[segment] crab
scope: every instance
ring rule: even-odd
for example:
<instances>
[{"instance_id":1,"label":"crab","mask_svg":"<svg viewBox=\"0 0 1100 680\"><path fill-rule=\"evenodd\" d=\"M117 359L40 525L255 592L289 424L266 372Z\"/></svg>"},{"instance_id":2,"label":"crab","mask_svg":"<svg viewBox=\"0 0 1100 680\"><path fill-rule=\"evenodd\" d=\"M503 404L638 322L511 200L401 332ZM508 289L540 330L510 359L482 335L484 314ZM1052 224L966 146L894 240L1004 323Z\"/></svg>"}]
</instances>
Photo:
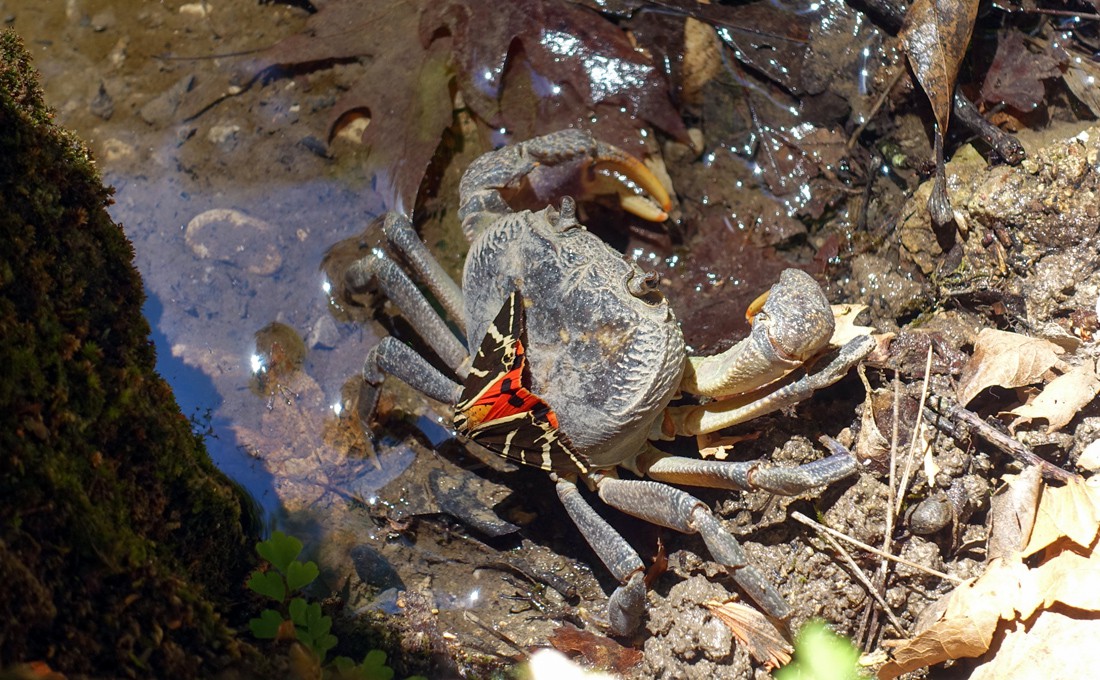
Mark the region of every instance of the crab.
<instances>
[{"instance_id":1,"label":"crab","mask_svg":"<svg viewBox=\"0 0 1100 680\"><path fill-rule=\"evenodd\" d=\"M689 356L680 327L657 280L578 223L574 199L536 211L513 212L502 195L540 167L580 162L590 176L608 167L624 178L624 208L650 219L665 219L670 195L640 160L579 130L569 129L489 152L472 163L461 180L459 217L470 244L460 288L438 264L404 215L389 213L382 227L391 250L422 284L466 339L464 344L397 261L378 248L348 267L347 283L354 292L376 282L445 365L442 371L397 338L385 337L368 353L362 373L367 387L360 401L360 415L371 419L385 375L394 376L430 398L453 408L455 433L508 459L548 470L566 512L619 585L608 599L606 623L612 633L626 636L636 630L645 613L645 565L635 550L595 511L577 487L583 483L605 503L628 514L677 531L700 534L714 560L725 566L738 586L768 615L785 622L792 611L774 586L748 561L740 545L703 502L672 484L794 495L856 474L859 464L843 451L798 467L772 467L758 461L732 462L670 455L650 442L713 432L790 405L839 380L875 346L866 334L826 353L834 328L834 315L820 287L807 273L789 268L753 308L751 334L728 350L713 356ZM680 393L698 394L700 403L668 406ZM817 356L811 369L796 371ZM632 473L621 479L618 468Z\"/></svg>"}]
</instances>

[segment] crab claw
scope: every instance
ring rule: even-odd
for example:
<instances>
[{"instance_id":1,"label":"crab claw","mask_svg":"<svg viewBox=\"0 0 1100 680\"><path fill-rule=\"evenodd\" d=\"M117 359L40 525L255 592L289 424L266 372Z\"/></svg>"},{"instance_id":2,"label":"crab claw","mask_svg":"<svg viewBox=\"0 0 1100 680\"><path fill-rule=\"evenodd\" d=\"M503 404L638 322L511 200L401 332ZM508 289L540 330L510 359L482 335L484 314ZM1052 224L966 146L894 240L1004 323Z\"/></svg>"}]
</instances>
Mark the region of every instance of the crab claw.
<instances>
[{"instance_id":1,"label":"crab claw","mask_svg":"<svg viewBox=\"0 0 1100 680\"><path fill-rule=\"evenodd\" d=\"M622 209L643 219L658 222L666 221L671 205L671 199L663 184L640 160L618 148L598 141L596 159L592 165L592 173L585 183L592 193L616 194Z\"/></svg>"}]
</instances>

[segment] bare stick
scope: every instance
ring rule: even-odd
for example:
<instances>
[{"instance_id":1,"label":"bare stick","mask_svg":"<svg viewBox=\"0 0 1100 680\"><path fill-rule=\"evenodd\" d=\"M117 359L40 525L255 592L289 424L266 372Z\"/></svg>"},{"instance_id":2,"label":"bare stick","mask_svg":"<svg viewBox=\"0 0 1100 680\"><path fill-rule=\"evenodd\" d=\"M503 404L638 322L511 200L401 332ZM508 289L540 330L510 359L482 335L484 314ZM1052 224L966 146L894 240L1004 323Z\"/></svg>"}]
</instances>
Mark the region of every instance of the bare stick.
<instances>
[{"instance_id":1,"label":"bare stick","mask_svg":"<svg viewBox=\"0 0 1100 680\"><path fill-rule=\"evenodd\" d=\"M887 616L899 635L903 637L908 637L903 626L892 611L882 595L872 583L864 571L854 560L849 552L834 538L827 533L821 533L821 538L830 544L848 564L855 576L862 584L870 596L876 601Z\"/></svg>"},{"instance_id":2,"label":"bare stick","mask_svg":"<svg viewBox=\"0 0 1100 680\"><path fill-rule=\"evenodd\" d=\"M1024 444L988 424L975 413L958 405L943 396L934 399L930 404L929 417L935 426L953 434L953 429L950 422L944 422L944 418L958 421L985 440L1024 465L1038 465L1045 479L1067 482L1075 475L1041 458Z\"/></svg>"},{"instance_id":3,"label":"bare stick","mask_svg":"<svg viewBox=\"0 0 1100 680\"><path fill-rule=\"evenodd\" d=\"M927 400L932 359L932 344L929 342L926 364L926 368L914 431L911 438L909 455L906 460L906 464L895 498L895 506L894 511L895 515L900 513L901 504L905 496L914 461L919 447L923 442L922 434L923 428L922 418ZM930 486L934 480L928 480Z\"/></svg>"},{"instance_id":4,"label":"bare stick","mask_svg":"<svg viewBox=\"0 0 1100 680\"><path fill-rule=\"evenodd\" d=\"M813 520L800 512L794 511L791 515L794 519L817 530L844 540L868 552L885 558L894 562L899 563L956 584L965 582L961 579L897 556L891 555Z\"/></svg>"}]
</instances>

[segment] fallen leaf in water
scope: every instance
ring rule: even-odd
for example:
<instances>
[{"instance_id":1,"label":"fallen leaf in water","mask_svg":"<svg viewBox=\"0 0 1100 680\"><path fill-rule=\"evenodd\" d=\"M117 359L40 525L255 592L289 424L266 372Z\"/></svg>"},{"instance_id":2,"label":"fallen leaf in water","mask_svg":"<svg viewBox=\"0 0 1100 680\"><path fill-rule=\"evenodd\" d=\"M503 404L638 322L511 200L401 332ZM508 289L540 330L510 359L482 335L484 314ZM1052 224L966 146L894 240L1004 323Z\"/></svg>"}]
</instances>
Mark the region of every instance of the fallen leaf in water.
<instances>
[{"instance_id":1,"label":"fallen leaf in water","mask_svg":"<svg viewBox=\"0 0 1100 680\"><path fill-rule=\"evenodd\" d=\"M1044 80L1061 75L1057 60L1046 51L1034 52L1028 48L1027 37L1015 28L1002 31L998 38L997 51L984 80L981 91L981 99L991 105L1005 104L1024 114L1033 111L1043 102L1045 94Z\"/></svg>"},{"instance_id":2,"label":"fallen leaf in water","mask_svg":"<svg viewBox=\"0 0 1100 680\"><path fill-rule=\"evenodd\" d=\"M733 634L756 661L769 668L782 666L790 662L793 649L780 630L765 616L754 608L736 601L721 602L713 600L702 603L704 607L729 627Z\"/></svg>"},{"instance_id":3,"label":"fallen leaf in water","mask_svg":"<svg viewBox=\"0 0 1100 680\"><path fill-rule=\"evenodd\" d=\"M1100 88L1096 88L1096 83L1100 78L1100 65L1092 61L1091 55L1085 55L1077 53L1071 53L1066 65L1063 75L1063 80L1075 96L1096 116L1100 117Z\"/></svg>"},{"instance_id":4,"label":"fallen leaf in water","mask_svg":"<svg viewBox=\"0 0 1100 680\"><path fill-rule=\"evenodd\" d=\"M907 11L902 29L899 34L916 77L929 99L936 122L935 136L936 174L933 190L929 200L929 208L934 224L940 227L953 222L953 213L947 196L943 154L943 140L948 128L959 67L968 47L978 7L978 0L915 0Z\"/></svg>"},{"instance_id":5,"label":"fallen leaf in water","mask_svg":"<svg viewBox=\"0 0 1100 680\"><path fill-rule=\"evenodd\" d=\"M1009 411L1018 417L1009 427L1013 431L1022 423L1042 418L1048 421L1047 434L1052 433L1067 425L1079 411L1093 400L1100 391L1100 378L1097 374L1095 364L1092 360L1088 360L1053 380L1034 398L1027 403Z\"/></svg>"},{"instance_id":6,"label":"fallen leaf in water","mask_svg":"<svg viewBox=\"0 0 1100 680\"><path fill-rule=\"evenodd\" d=\"M558 650L562 652L581 655L588 664L594 667L613 671L621 674L636 666L642 660L642 652L622 645L608 637L581 630L569 625L562 625L549 638L549 642Z\"/></svg>"},{"instance_id":7,"label":"fallen leaf in water","mask_svg":"<svg viewBox=\"0 0 1100 680\"><path fill-rule=\"evenodd\" d=\"M595 11L564 0L520 0L504 3L487 3L474 0L452 0L426 5L420 28L421 42L430 45L442 35L451 36L457 75L464 99L477 115L494 126L506 129L531 128L534 134L552 131L538 127L543 121L512 120L513 111L500 105L508 72L513 66L528 69L531 96L539 100L533 108L536 117L561 119L561 112L553 112L556 103L567 103L571 119L589 121L593 107L613 106L617 120L630 122L635 130L649 123L686 140L686 130L669 97L669 85L647 52L634 46L624 30ZM586 125L598 138L633 150L614 134L600 134L599 121Z\"/></svg>"},{"instance_id":8,"label":"fallen leaf in water","mask_svg":"<svg viewBox=\"0 0 1100 680\"><path fill-rule=\"evenodd\" d=\"M965 406L984 389L995 385L1011 388L1032 384L1040 381L1045 373L1057 363L1064 349L1050 341L1009 332L986 328L979 333L975 343L973 355L964 368L960 377L957 394L959 404Z\"/></svg>"},{"instance_id":9,"label":"fallen leaf in water","mask_svg":"<svg viewBox=\"0 0 1100 680\"><path fill-rule=\"evenodd\" d=\"M309 70L343 61L359 60L364 70L335 105L330 122L330 137L341 122L358 113L370 119L362 134L362 142L370 148L376 189L389 208L410 211L425 173L445 129L451 125L453 104L450 92L449 43L443 39L426 48L416 39L420 18L418 4L396 0L380 0L366 3L355 0L332 0L308 18L304 31L286 38L261 53L254 65L255 74L275 66Z\"/></svg>"}]
</instances>

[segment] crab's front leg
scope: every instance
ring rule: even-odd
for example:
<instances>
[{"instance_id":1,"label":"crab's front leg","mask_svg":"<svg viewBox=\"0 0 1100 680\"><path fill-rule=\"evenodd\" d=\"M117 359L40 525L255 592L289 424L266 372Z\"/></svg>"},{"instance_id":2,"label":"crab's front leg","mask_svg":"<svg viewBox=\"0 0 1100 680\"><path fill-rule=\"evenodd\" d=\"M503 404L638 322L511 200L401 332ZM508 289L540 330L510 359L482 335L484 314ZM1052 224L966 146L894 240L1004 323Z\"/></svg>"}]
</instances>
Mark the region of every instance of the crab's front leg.
<instances>
[{"instance_id":1,"label":"crab's front leg","mask_svg":"<svg viewBox=\"0 0 1100 680\"><path fill-rule=\"evenodd\" d=\"M628 514L683 533L700 535L713 558L727 568L740 588L770 616L783 621L790 616L790 608L772 584L750 563L736 539L726 531L704 503L686 492L654 481L619 479L612 475L596 472L588 475L585 481L596 490L603 502ZM644 614L646 598L644 565L635 550L582 498L573 479L557 478L558 494L569 515L589 544L620 584L608 600L608 621L611 632L621 635L630 634L636 629Z\"/></svg>"},{"instance_id":2,"label":"crab's front leg","mask_svg":"<svg viewBox=\"0 0 1100 680\"><path fill-rule=\"evenodd\" d=\"M640 217L653 221L664 221L671 204L670 196L656 176L637 159L616 147L599 141L582 130L569 129L508 146L480 157L471 164L461 179L459 216L466 234L471 240L487 226L500 217L512 212L501 193L502 189L512 187L540 166L564 165L578 161L588 161L584 174L590 177L594 192L607 191L619 194L622 208ZM626 181L599 182L603 169L622 176ZM652 196L652 200L631 188L631 183Z\"/></svg>"},{"instance_id":3,"label":"crab's front leg","mask_svg":"<svg viewBox=\"0 0 1100 680\"><path fill-rule=\"evenodd\" d=\"M833 353L823 356L800 378L793 373L827 346L835 328L832 310L819 285L804 271L789 269L782 272L780 280L769 292L763 305L754 315L751 334L729 350L714 356L689 358L682 386L684 391L715 398L707 404L669 408L653 439L708 433L770 413L808 398L813 392L835 383L875 348L875 340L867 335L858 336Z\"/></svg>"}]
</instances>

